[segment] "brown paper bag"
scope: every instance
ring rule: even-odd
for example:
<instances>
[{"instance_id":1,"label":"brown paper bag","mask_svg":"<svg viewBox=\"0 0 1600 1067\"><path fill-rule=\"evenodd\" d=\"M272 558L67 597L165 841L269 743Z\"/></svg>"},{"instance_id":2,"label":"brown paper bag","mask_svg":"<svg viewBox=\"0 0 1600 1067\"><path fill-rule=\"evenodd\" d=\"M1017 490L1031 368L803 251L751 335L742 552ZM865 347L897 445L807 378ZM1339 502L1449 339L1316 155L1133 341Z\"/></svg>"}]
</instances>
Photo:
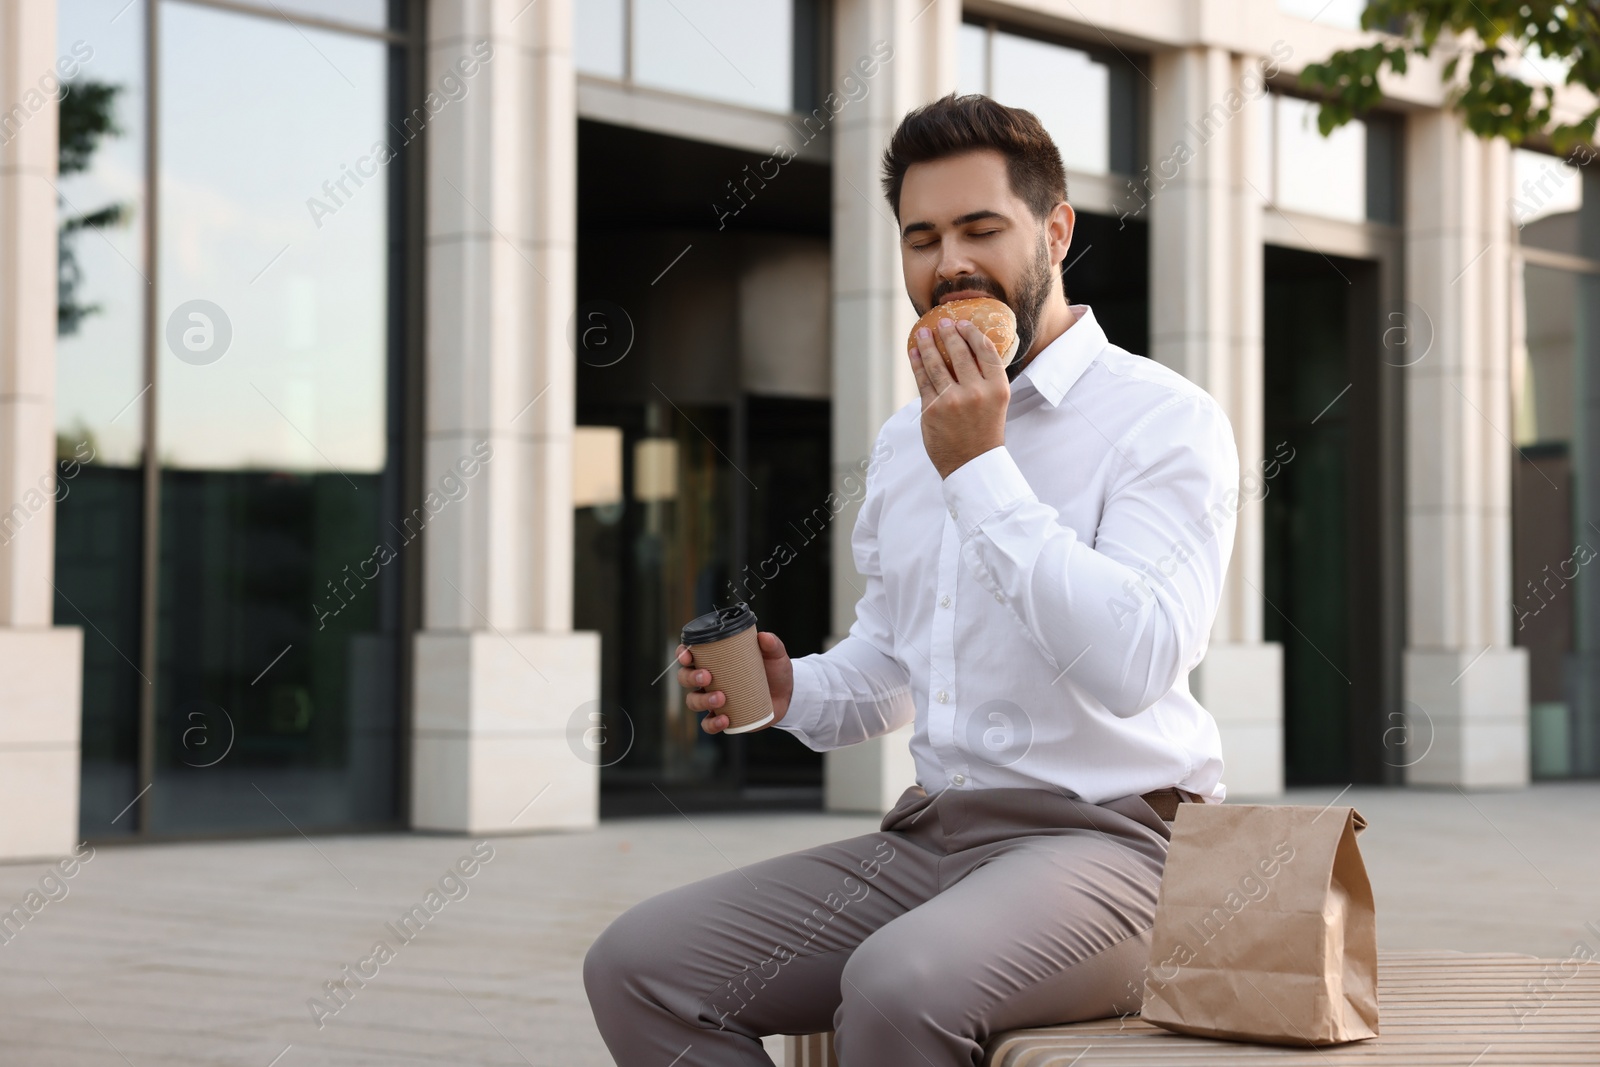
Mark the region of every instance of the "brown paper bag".
<instances>
[{"instance_id":1,"label":"brown paper bag","mask_svg":"<svg viewBox=\"0 0 1600 1067\"><path fill-rule=\"evenodd\" d=\"M1313 1046L1368 1038L1378 1034L1375 914L1372 893L1355 837L1367 824L1354 808L1186 803L1178 806L1157 906L1150 962L1146 970L1142 1019L1175 1032L1226 1039Z\"/></svg>"}]
</instances>

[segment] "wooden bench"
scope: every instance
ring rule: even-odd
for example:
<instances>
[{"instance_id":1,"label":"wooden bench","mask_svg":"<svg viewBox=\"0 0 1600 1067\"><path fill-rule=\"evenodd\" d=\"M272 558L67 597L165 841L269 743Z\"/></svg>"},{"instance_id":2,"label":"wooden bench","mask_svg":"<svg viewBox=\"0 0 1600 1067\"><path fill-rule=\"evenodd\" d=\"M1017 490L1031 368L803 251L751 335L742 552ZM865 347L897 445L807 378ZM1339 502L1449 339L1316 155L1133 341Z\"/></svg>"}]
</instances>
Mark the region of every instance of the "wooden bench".
<instances>
[{"instance_id":1,"label":"wooden bench","mask_svg":"<svg viewBox=\"0 0 1600 1067\"><path fill-rule=\"evenodd\" d=\"M1519 955L1428 951L1379 951L1380 1036L1369 1040L1312 1049L1236 1043L1173 1034L1132 1016L1067 1025L995 1033L986 1046L985 1067L1091 1067L1098 1064L1198 1067L1270 1062L1275 1067L1444 1067L1519 1067L1600 1064L1600 964ZM837 1067L831 1033L786 1038L787 1067Z\"/></svg>"}]
</instances>

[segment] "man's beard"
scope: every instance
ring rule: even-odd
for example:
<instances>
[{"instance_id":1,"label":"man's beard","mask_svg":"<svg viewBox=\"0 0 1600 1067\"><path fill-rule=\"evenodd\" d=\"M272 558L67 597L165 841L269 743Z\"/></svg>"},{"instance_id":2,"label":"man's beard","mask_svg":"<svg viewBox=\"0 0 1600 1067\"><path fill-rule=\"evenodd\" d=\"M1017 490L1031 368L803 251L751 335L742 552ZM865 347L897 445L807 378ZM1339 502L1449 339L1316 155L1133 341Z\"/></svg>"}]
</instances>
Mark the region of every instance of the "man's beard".
<instances>
[{"instance_id":1,"label":"man's beard","mask_svg":"<svg viewBox=\"0 0 1600 1067\"><path fill-rule=\"evenodd\" d=\"M1030 351L1037 332L1040 318L1052 287L1052 269L1045 235L1041 231L1037 245L1034 260L1020 282L1016 303L1011 305L1017 320L1017 351L1006 368L1008 379L1014 380Z\"/></svg>"},{"instance_id":2,"label":"man's beard","mask_svg":"<svg viewBox=\"0 0 1600 1067\"><path fill-rule=\"evenodd\" d=\"M1005 368L1008 378L1014 380L1032 346L1044 305L1051 292L1051 267L1045 235L1041 232L1037 243L1035 256L1021 278L1015 300L994 280L984 275L970 275L939 281L931 294L933 306L942 303L946 295L957 291L972 290L984 292L1010 307L1016 319L1017 346L1014 356ZM931 309L916 308L920 315Z\"/></svg>"}]
</instances>

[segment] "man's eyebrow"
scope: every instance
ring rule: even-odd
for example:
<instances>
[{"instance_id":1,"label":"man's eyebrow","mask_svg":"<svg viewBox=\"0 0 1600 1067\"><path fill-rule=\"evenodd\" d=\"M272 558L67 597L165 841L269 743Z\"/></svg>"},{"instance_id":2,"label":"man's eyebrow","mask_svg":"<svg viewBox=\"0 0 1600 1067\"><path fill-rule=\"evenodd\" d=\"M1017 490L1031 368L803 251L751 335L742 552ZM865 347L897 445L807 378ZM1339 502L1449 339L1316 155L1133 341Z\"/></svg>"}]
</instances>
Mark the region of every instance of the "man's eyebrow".
<instances>
[{"instance_id":1,"label":"man's eyebrow","mask_svg":"<svg viewBox=\"0 0 1600 1067\"><path fill-rule=\"evenodd\" d=\"M959 226L986 219L995 219L1008 223L1012 220L1001 212L990 209L983 209L966 214L952 220L951 226ZM915 232L935 230L934 224L926 221L919 221L905 225L901 236L906 237Z\"/></svg>"}]
</instances>

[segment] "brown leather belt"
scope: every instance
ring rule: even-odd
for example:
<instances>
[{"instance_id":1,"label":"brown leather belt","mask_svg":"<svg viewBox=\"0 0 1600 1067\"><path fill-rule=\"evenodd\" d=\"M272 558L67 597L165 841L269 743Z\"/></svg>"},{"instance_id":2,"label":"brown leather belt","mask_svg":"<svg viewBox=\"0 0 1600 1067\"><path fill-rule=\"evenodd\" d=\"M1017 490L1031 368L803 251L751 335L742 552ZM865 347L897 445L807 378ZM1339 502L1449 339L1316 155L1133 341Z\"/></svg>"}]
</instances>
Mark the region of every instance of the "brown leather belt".
<instances>
[{"instance_id":1,"label":"brown leather belt","mask_svg":"<svg viewBox=\"0 0 1600 1067\"><path fill-rule=\"evenodd\" d=\"M1140 795L1156 812L1163 821L1174 821L1179 803L1202 803L1205 799L1199 794L1173 787L1169 787Z\"/></svg>"}]
</instances>

